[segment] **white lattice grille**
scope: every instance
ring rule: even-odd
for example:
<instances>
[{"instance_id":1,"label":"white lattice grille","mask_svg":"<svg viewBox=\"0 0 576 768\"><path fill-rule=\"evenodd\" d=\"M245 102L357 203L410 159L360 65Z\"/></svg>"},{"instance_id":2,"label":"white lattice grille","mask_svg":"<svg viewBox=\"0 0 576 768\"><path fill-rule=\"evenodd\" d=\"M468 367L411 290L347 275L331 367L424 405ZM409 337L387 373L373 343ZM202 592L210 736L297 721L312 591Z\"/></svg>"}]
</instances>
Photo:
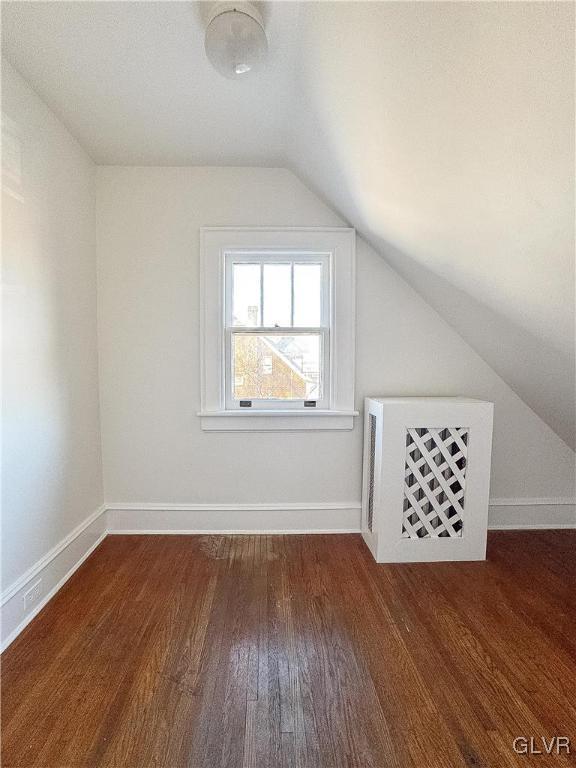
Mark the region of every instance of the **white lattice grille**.
<instances>
[{"instance_id":1,"label":"white lattice grille","mask_svg":"<svg viewBox=\"0 0 576 768\"><path fill-rule=\"evenodd\" d=\"M406 435L405 488L402 536L406 538L447 537L462 537L465 488L465 480L469 429L461 427L444 428L408 428Z\"/></svg>"}]
</instances>

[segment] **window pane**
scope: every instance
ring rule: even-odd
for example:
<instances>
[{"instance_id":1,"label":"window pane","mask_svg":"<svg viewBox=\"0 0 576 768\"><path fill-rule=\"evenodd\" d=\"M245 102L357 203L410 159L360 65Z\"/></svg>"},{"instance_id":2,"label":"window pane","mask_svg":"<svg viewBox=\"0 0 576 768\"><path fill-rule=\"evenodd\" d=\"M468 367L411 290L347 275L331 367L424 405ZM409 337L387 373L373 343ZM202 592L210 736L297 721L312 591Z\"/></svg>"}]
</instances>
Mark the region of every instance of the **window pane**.
<instances>
[{"instance_id":1,"label":"window pane","mask_svg":"<svg viewBox=\"0 0 576 768\"><path fill-rule=\"evenodd\" d=\"M314 400L321 399L322 378L321 373L321 334L275 335L235 333L232 335L233 391L233 398L237 400L244 399Z\"/></svg>"},{"instance_id":2,"label":"window pane","mask_svg":"<svg viewBox=\"0 0 576 768\"><path fill-rule=\"evenodd\" d=\"M260 285L261 268L259 264L233 264L233 291L232 324L236 326L261 326Z\"/></svg>"},{"instance_id":3,"label":"window pane","mask_svg":"<svg viewBox=\"0 0 576 768\"><path fill-rule=\"evenodd\" d=\"M294 264L294 327L316 327L321 325L321 280L322 266L318 264Z\"/></svg>"},{"instance_id":4,"label":"window pane","mask_svg":"<svg viewBox=\"0 0 576 768\"><path fill-rule=\"evenodd\" d=\"M264 264L264 325L268 327L278 326L283 327L288 327L292 326L291 315L291 264Z\"/></svg>"}]
</instances>

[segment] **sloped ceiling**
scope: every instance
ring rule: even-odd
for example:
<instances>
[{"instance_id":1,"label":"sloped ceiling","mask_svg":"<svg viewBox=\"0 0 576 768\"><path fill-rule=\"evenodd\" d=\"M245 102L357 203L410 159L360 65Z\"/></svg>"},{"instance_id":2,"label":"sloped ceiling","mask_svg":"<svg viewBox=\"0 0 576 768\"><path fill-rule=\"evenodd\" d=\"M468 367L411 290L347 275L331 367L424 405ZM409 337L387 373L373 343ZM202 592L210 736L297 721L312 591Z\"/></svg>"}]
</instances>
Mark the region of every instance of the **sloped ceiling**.
<instances>
[{"instance_id":1,"label":"sloped ceiling","mask_svg":"<svg viewBox=\"0 0 576 768\"><path fill-rule=\"evenodd\" d=\"M204 57L202 24L207 5L176 2L24 3L3 3L3 42L6 55L61 117L97 162L125 164L287 164L367 238L393 267L405 277L564 440L574 447L575 424L574 263L574 8L572 3L280 2L263 4L271 50L270 64L260 76L243 83L229 83L211 70Z\"/></svg>"},{"instance_id":2,"label":"sloped ceiling","mask_svg":"<svg viewBox=\"0 0 576 768\"><path fill-rule=\"evenodd\" d=\"M290 155L299 174L351 221L392 265L434 306L512 387L563 439L574 446L574 91L573 4L554 3L310 3L302 7L301 107Z\"/></svg>"}]
</instances>

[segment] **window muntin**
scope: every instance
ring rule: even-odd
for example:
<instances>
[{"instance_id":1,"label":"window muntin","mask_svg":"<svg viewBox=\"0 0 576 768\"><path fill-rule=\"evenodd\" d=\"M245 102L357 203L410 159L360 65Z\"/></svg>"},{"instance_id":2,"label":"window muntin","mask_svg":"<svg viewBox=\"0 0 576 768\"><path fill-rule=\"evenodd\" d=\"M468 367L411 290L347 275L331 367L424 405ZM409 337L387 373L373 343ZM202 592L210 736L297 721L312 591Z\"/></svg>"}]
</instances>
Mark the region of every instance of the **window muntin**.
<instances>
[{"instance_id":1,"label":"window muntin","mask_svg":"<svg viewBox=\"0 0 576 768\"><path fill-rule=\"evenodd\" d=\"M230 252L225 254L225 352L224 371L227 409L246 407L247 400L254 409L302 408L314 404L319 408L329 408L330 360L330 254L297 252L281 253Z\"/></svg>"}]
</instances>

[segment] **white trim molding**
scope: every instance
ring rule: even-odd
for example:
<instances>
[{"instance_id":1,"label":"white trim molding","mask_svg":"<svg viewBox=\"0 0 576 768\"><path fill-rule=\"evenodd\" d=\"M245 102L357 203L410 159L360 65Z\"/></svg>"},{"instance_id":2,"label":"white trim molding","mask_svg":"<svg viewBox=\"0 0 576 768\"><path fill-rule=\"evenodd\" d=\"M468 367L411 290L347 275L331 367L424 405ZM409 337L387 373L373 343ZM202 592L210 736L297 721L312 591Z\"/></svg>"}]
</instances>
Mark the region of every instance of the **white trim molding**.
<instances>
[{"instance_id":1,"label":"white trim molding","mask_svg":"<svg viewBox=\"0 0 576 768\"><path fill-rule=\"evenodd\" d=\"M489 530L576 529L576 498L563 498L494 498L489 501Z\"/></svg>"},{"instance_id":2,"label":"white trim molding","mask_svg":"<svg viewBox=\"0 0 576 768\"><path fill-rule=\"evenodd\" d=\"M361 506L359 502L329 503L244 504L140 504L112 503L108 505L108 531L112 534L128 533L219 534L357 533L360 529L360 512Z\"/></svg>"},{"instance_id":3,"label":"white trim molding","mask_svg":"<svg viewBox=\"0 0 576 768\"><path fill-rule=\"evenodd\" d=\"M107 534L106 514L107 506L102 505L6 589L2 593L0 598L1 612L1 636L0 647L2 651L13 641L34 617L49 601L101 542ZM24 595L38 580L41 580L39 600L26 609L24 602Z\"/></svg>"},{"instance_id":4,"label":"white trim molding","mask_svg":"<svg viewBox=\"0 0 576 768\"><path fill-rule=\"evenodd\" d=\"M313 430L318 431L335 430L347 430L353 427L353 417L359 415L359 411L316 411L312 413L301 412L261 411L251 411L249 415L239 411L218 411L214 412L204 411L198 413L202 420L202 428L207 431L248 431L252 432Z\"/></svg>"},{"instance_id":5,"label":"white trim molding","mask_svg":"<svg viewBox=\"0 0 576 768\"><path fill-rule=\"evenodd\" d=\"M2 633L0 647L2 651L15 639L105 538L109 534L330 534L359 533L361 522L361 502L226 504L191 504L125 503L107 503L100 507L4 591L0 597ZM489 509L489 530L576 529L576 498L526 498L521 499L491 499ZM23 604L23 596L41 578L41 598L26 611Z\"/></svg>"}]
</instances>

